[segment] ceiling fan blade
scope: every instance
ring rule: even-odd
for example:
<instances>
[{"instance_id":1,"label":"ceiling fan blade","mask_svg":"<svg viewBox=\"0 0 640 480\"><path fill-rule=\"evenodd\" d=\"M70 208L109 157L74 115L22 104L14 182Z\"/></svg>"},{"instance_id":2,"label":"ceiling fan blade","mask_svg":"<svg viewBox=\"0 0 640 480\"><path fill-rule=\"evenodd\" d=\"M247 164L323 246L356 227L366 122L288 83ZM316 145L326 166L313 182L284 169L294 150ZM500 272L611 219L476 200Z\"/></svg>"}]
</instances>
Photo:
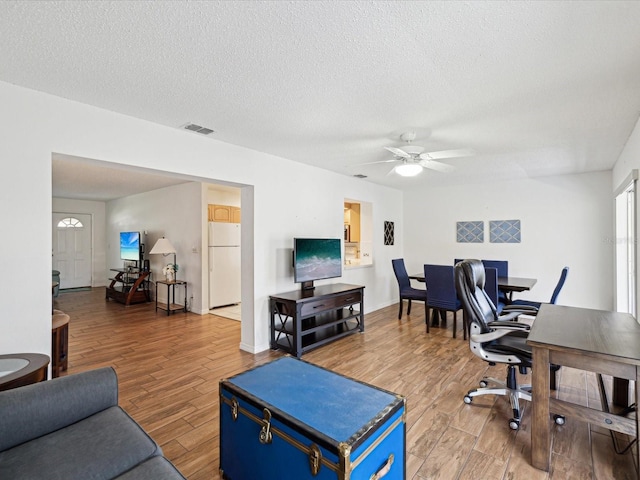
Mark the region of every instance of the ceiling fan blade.
<instances>
[{"instance_id":1,"label":"ceiling fan blade","mask_svg":"<svg viewBox=\"0 0 640 480\"><path fill-rule=\"evenodd\" d=\"M428 159L421 159L418 163L424 167L430 169L440 172L444 173L448 173L453 171L456 169L452 165Z\"/></svg>"},{"instance_id":2,"label":"ceiling fan blade","mask_svg":"<svg viewBox=\"0 0 640 480\"><path fill-rule=\"evenodd\" d=\"M381 161L368 162L351 165L354 166L369 165L374 164L385 163L396 162L400 160L394 158L394 159L385 160Z\"/></svg>"},{"instance_id":3,"label":"ceiling fan blade","mask_svg":"<svg viewBox=\"0 0 640 480\"><path fill-rule=\"evenodd\" d=\"M474 155L475 151L471 149L459 149L457 150L448 150L433 152L426 152L419 155L421 159L426 160L433 160L450 158L470 156Z\"/></svg>"},{"instance_id":4,"label":"ceiling fan blade","mask_svg":"<svg viewBox=\"0 0 640 480\"><path fill-rule=\"evenodd\" d=\"M393 147L383 147L387 150L399 157L406 158L410 158L412 157L408 153L401 149Z\"/></svg>"}]
</instances>

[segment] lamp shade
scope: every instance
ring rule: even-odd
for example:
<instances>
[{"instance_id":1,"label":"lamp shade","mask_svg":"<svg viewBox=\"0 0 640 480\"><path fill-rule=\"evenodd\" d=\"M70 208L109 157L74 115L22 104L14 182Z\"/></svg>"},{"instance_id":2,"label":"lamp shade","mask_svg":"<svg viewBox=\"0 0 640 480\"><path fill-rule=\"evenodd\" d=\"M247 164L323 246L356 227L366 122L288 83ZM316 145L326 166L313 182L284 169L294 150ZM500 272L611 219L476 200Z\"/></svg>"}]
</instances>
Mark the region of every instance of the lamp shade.
<instances>
[{"instance_id":1,"label":"lamp shade","mask_svg":"<svg viewBox=\"0 0 640 480\"><path fill-rule=\"evenodd\" d=\"M149 253L152 254L165 254L163 255L171 254L175 254L176 250L169 240L163 237L157 240L157 241Z\"/></svg>"},{"instance_id":2,"label":"lamp shade","mask_svg":"<svg viewBox=\"0 0 640 480\"><path fill-rule=\"evenodd\" d=\"M422 172L423 167L421 165L413 163L404 163L395 167L395 172L400 175L407 177L415 176Z\"/></svg>"}]
</instances>

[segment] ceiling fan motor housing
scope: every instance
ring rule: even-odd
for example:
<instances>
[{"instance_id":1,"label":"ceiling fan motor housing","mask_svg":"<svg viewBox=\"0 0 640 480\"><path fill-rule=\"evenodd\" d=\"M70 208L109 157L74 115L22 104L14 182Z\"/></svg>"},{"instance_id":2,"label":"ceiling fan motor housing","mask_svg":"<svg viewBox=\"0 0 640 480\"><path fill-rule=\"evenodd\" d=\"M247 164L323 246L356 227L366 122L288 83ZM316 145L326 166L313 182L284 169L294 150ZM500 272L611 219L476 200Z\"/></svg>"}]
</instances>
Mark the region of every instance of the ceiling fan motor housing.
<instances>
[{"instance_id":1,"label":"ceiling fan motor housing","mask_svg":"<svg viewBox=\"0 0 640 480\"><path fill-rule=\"evenodd\" d=\"M405 151L407 153L413 156L417 156L424 152L425 148L420 146L414 145L406 145L400 148Z\"/></svg>"}]
</instances>

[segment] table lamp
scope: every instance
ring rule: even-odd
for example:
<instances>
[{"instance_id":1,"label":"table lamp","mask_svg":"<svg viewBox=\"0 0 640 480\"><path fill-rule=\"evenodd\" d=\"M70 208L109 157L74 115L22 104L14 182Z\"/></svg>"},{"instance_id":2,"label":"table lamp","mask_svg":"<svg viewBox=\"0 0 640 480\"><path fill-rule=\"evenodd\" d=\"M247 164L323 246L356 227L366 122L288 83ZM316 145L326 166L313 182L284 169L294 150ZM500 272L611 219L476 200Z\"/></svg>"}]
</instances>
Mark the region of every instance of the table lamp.
<instances>
[{"instance_id":1,"label":"table lamp","mask_svg":"<svg viewBox=\"0 0 640 480\"><path fill-rule=\"evenodd\" d=\"M176 250L169 240L163 237L157 240L157 241L149 253L152 254L161 254L165 256L173 254L173 262L174 270L177 270L176 261Z\"/></svg>"}]
</instances>

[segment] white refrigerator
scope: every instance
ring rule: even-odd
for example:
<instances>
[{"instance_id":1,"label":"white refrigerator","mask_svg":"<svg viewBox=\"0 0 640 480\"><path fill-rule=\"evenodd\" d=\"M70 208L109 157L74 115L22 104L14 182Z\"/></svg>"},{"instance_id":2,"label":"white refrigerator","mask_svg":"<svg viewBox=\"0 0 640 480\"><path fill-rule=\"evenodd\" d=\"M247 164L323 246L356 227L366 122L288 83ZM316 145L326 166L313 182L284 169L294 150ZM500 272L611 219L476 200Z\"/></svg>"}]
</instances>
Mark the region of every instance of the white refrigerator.
<instances>
[{"instance_id":1,"label":"white refrigerator","mask_svg":"<svg viewBox=\"0 0 640 480\"><path fill-rule=\"evenodd\" d=\"M240 223L209 222L209 308L241 303L241 272Z\"/></svg>"}]
</instances>

